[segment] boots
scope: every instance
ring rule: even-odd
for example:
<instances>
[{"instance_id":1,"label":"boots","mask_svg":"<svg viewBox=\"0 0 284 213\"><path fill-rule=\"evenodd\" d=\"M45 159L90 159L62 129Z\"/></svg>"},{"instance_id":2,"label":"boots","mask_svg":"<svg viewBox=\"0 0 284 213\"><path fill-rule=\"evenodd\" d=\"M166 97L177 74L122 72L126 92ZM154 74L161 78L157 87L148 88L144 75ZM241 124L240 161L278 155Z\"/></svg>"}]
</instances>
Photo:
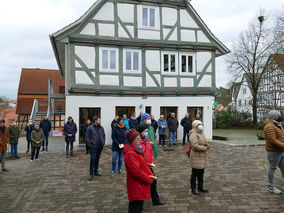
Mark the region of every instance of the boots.
<instances>
[{"instance_id":1,"label":"boots","mask_svg":"<svg viewBox=\"0 0 284 213\"><path fill-rule=\"evenodd\" d=\"M198 191L202 193L207 193L210 192L206 189L204 189L203 184L204 170L201 170L198 176Z\"/></svg>"}]
</instances>

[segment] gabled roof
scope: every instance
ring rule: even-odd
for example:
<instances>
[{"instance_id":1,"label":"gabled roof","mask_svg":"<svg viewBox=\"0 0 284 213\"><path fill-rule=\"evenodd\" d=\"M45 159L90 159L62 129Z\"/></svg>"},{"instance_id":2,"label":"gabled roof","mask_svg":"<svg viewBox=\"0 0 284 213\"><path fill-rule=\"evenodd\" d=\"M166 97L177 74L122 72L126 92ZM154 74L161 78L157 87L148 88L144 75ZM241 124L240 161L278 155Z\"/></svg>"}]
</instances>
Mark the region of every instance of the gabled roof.
<instances>
[{"instance_id":1,"label":"gabled roof","mask_svg":"<svg viewBox=\"0 0 284 213\"><path fill-rule=\"evenodd\" d=\"M284 54L271 54L270 56L278 66L280 70L284 72Z\"/></svg>"},{"instance_id":2,"label":"gabled roof","mask_svg":"<svg viewBox=\"0 0 284 213\"><path fill-rule=\"evenodd\" d=\"M56 94L60 93L60 87L65 85L65 80L61 75L59 70L41 69L37 68L35 69L27 68L23 68L21 74L18 90L18 94L16 112L18 114L30 114L33 104L35 98L40 97L47 100L48 98L48 79L52 80L54 92Z\"/></svg>"},{"instance_id":3,"label":"gabled roof","mask_svg":"<svg viewBox=\"0 0 284 213\"><path fill-rule=\"evenodd\" d=\"M59 93L59 87L61 86L65 86L65 81L58 70L42 69L37 68L33 69L29 68L23 68L21 74L18 90L18 95L48 95L48 79L52 79L53 83L54 93Z\"/></svg>"},{"instance_id":4,"label":"gabled roof","mask_svg":"<svg viewBox=\"0 0 284 213\"><path fill-rule=\"evenodd\" d=\"M233 99L234 97L234 100L236 100L240 89L242 84L242 82L234 82L231 88L231 95Z\"/></svg>"},{"instance_id":5,"label":"gabled roof","mask_svg":"<svg viewBox=\"0 0 284 213\"><path fill-rule=\"evenodd\" d=\"M85 21L100 4L105 2L107 0L93 0L95 1L93 5L78 19L77 20L54 33L50 35L50 39L55 55L58 66L62 74L65 67L64 60L65 62L65 43L58 41L64 38L65 38L68 33L68 31L72 30ZM175 1L173 0L169 0L167 1L162 1L161 5L162 4L173 4L173 2L176 2L176 4L181 4L183 1L191 11L196 18L216 44L217 48L220 52L218 56L226 54L230 52L230 50L219 40L216 37L210 30L208 27L197 13L190 3L190 0L179 0ZM161 1L158 0L154 1L144 1L147 2L152 2L161 3L159 2ZM139 2L144 0L137 0Z\"/></svg>"}]
</instances>

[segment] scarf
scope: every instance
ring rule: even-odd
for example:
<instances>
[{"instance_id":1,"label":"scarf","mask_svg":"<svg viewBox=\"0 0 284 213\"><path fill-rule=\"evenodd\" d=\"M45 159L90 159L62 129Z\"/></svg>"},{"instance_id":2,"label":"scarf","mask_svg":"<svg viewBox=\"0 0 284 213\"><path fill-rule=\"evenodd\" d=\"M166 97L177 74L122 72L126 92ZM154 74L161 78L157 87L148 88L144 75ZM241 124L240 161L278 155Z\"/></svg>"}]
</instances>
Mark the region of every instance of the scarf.
<instances>
[{"instance_id":1,"label":"scarf","mask_svg":"<svg viewBox=\"0 0 284 213\"><path fill-rule=\"evenodd\" d=\"M121 125L117 124L117 127L121 128L121 129L125 127L124 123L123 125Z\"/></svg>"},{"instance_id":2,"label":"scarf","mask_svg":"<svg viewBox=\"0 0 284 213\"><path fill-rule=\"evenodd\" d=\"M275 120L272 121L279 127L282 127L281 122L279 122Z\"/></svg>"},{"instance_id":3,"label":"scarf","mask_svg":"<svg viewBox=\"0 0 284 213\"><path fill-rule=\"evenodd\" d=\"M139 145L135 145L135 147L140 151L138 152L143 153L143 149L141 145L137 146Z\"/></svg>"}]
</instances>

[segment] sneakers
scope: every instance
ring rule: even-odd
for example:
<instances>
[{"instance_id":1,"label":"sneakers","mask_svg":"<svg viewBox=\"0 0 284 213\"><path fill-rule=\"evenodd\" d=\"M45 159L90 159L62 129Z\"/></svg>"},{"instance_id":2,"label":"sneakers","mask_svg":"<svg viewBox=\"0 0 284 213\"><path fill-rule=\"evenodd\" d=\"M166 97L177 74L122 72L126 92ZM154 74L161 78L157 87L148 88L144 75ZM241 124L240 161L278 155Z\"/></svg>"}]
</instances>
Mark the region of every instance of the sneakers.
<instances>
[{"instance_id":1,"label":"sneakers","mask_svg":"<svg viewBox=\"0 0 284 213\"><path fill-rule=\"evenodd\" d=\"M34 159L37 161L39 161L39 159Z\"/></svg>"},{"instance_id":2,"label":"sneakers","mask_svg":"<svg viewBox=\"0 0 284 213\"><path fill-rule=\"evenodd\" d=\"M90 181L94 179L94 176L93 175L89 175L88 180Z\"/></svg>"},{"instance_id":3,"label":"sneakers","mask_svg":"<svg viewBox=\"0 0 284 213\"><path fill-rule=\"evenodd\" d=\"M30 161L31 162L33 162L32 158Z\"/></svg>"},{"instance_id":4,"label":"sneakers","mask_svg":"<svg viewBox=\"0 0 284 213\"><path fill-rule=\"evenodd\" d=\"M272 186L268 186L268 191L270 191L272 193L276 194L280 194L283 192L281 190L277 189L277 188Z\"/></svg>"},{"instance_id":5,"label":"sneakers","mask_svg":"<svg viewBox=\"0 0 284 213\"><path fill-rule=\"evenodd\" d=\"M161 145L158 146L161 148Z\"/></svg>"},{"instance_id":6,"label":"sneakers","mask_svg":"<svg viewBox=\"0 0 284 213\"><path fill-rule=\"evenodd\" d=\"M116 174L116 172L112 171L111 176L115 176Z\"/></svg>"},{"instance_id":7,"label":"sneakers","mask_svg":"<svg viewBox=\"0 0 284 213\"><path fill-rule=\"evenodd\" d=\"M164 148L167 148L166 144L165 146L164 144Z\"/></svg>"}]
</instances>

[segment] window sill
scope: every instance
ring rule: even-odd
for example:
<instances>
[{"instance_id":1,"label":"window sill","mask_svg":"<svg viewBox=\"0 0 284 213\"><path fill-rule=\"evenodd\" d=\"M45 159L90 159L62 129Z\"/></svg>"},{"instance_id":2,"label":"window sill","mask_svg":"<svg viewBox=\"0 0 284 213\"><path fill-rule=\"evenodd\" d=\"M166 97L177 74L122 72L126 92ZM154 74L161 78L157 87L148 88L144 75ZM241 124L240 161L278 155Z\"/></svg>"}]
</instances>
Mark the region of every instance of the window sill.
<instances>
[{"instance_id":1,"label":"window sill","mask_svg":"<svg viewBox=\"0 0 284 213\"><path fill-rule=\"evenodd\" d=\"M138 30L142 30L153 31L159 31L161 30L156 27L139 27Z\"/></svg>"}]
</instances>

